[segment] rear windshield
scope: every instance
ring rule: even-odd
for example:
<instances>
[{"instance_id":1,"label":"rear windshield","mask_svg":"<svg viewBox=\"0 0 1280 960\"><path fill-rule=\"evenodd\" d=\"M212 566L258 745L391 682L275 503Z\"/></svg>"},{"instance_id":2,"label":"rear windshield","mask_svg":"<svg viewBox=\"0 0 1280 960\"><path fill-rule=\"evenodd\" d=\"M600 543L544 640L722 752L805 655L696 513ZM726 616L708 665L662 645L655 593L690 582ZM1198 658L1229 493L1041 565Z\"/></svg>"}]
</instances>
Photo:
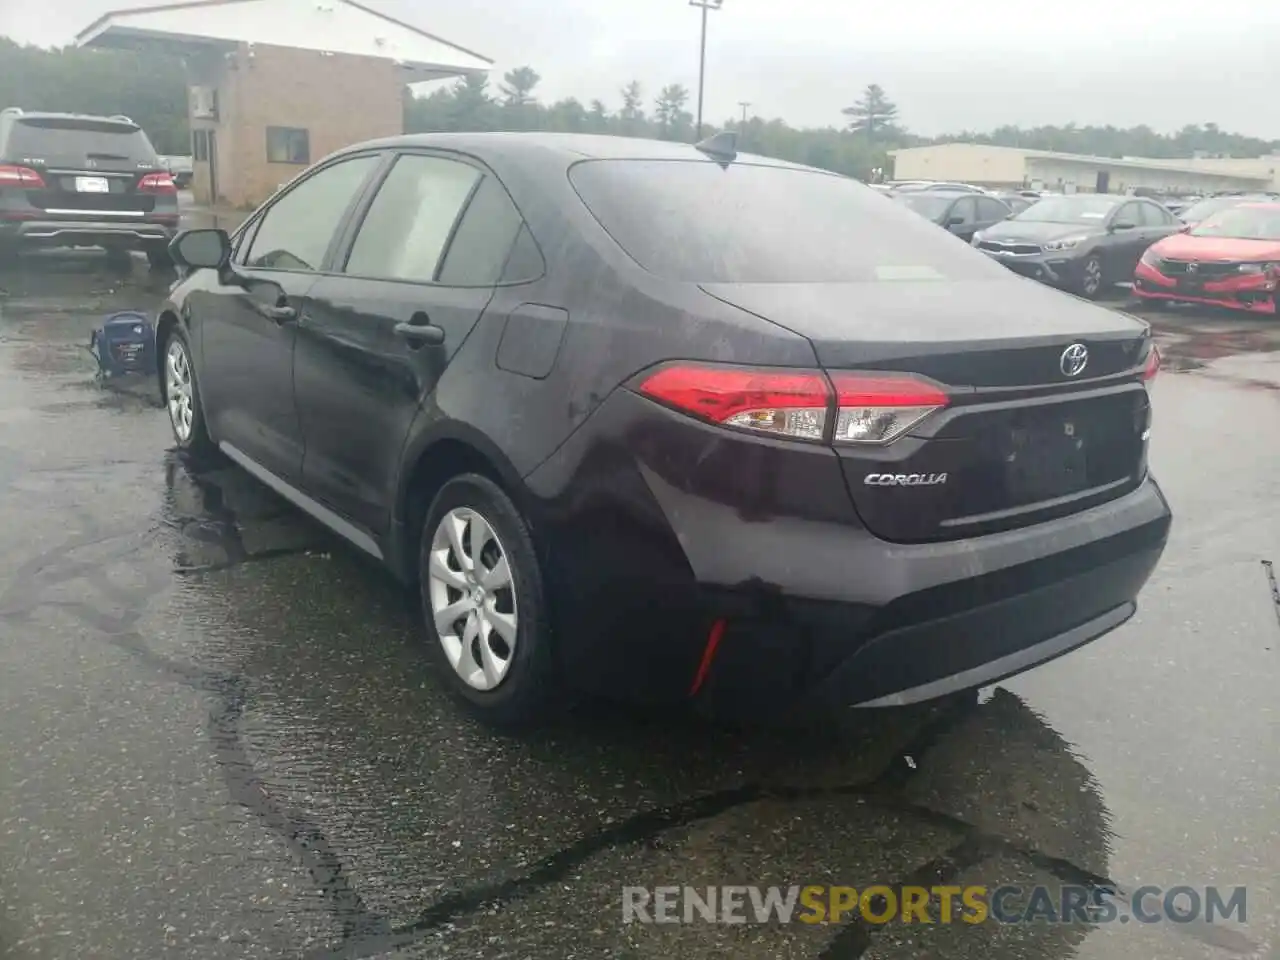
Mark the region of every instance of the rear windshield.
<instances>
[{"instance_id":1,"label":"rear windshield","mask_svg":"<svg viewBox=\"0 0 1280 960\"><path fill-rule=\"evenodd\" d=\"M63 166L84 167L87 161L103 169L122 169L157 163L156 153L144 132L135 125L104 120L61 118L27 118L14 124L6 152L12 160L42 161L49 166Z\"/></svg>"},{"instance_id":2,"label":"rear windshield","mask_svg":"<svg viewBox=\"0 0 1280 960\"><path fill-rule=\"evenodd\" d=\"M1006 269L898 204L889 203L855 180L811 171L738 162L726 167L699 160L589 160L571 167L570 179L588 209L631 258L651 273L670 279L697 282L745 282L797 283L989 278L1004 275Z\"/></svg>"}]
</instances>

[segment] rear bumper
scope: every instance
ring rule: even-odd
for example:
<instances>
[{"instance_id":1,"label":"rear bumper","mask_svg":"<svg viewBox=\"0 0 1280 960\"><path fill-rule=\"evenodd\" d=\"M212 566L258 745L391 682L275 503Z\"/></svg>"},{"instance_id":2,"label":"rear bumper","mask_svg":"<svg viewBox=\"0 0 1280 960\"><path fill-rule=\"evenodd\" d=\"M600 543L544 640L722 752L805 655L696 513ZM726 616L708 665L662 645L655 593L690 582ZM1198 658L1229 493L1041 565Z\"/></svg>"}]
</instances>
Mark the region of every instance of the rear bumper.
<instances>
[{"instance_id":1,"label":"rear bumper","mask_svg":"<svg viewBox=\"0 0 1280 960\"><path fill-rule=\"evenodd\" d=\"M1263 275L1243 276L1217 281L1208 281L1194 290L1179 289L1177 280L1166 276L1145 264L1140 264L1135 273L1133 291L1135 296L1144 299L1203 304L1256 313L1273 314L1277 312L1275 281Z\"/></svg>"},{"instance_id":2,"label":"rear bumper","mask_svg":"<svg viewBox=\"0 0 1280 960\"><path fill-rule=\"evenodd\" d=\"M744 438L701 425L620 390L527 481L534 495L562 662L578 685L611 696L690 703L715 714L758 714L802 706L907 703L993 682L1094 639L1127 619L1167 540L1172 515L1160 490L1150 477L1129 494L1065 517L1000 533L936 543L896 544L870 535L853 510L833 450Z\"/></svg>"},{"instance_id":3,"label":"rear bumper","mask_svg":"<svg viewBox=\"0 0 1280 960\"><path fill-rule=\"evenodd\" d=\"M965 562L953 558L951 580L931 586L930 556L884 554L885 573L896 580L903 592L884 604L816 602L794 597L762 616L720 598L719 609L726 612L725 628L697 696L711 712L734 715L759 712L763 704L833 708L848 706L881 707L903 705L993 683L1073 650L1124 623L1136 610L1136 598L1163 553L1171 517L1155 482L1149 481L1134 494L1076 517L1109 533L1132 522L1136 525L1072 549L1056 552L1037 540L1064 532L1057 521L1026 530L1019 548L1036 553L1024 562L969 577ZM1000 550L993 537L964 541L974 570L983 568ZM848 566L844 574L852 581L876 572Z\"/></svg>"},{"instance_id":4,"label":"rear bumper","mask_svg":"<svg viewBox=\"0 0 1280 960\"><path fill-rule=\"evenodd\" d=\"M176 233L178 224L140 219L121 221L66 220L56 219L0 222L0 238L23 245L66 246L93 246L106 244L132 246L168 243Z\"/></svg>"}]
</instances>

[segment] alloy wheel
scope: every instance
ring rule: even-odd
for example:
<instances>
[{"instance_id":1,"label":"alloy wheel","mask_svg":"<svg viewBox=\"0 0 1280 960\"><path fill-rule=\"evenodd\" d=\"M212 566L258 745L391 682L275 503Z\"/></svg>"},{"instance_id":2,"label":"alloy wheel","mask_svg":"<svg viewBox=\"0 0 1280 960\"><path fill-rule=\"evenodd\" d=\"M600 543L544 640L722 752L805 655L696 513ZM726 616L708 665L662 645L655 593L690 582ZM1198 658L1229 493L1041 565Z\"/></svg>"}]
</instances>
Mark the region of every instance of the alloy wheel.
<instances>
[{"instance_id":1,"label":"alloy wheel","mask_svg":"<svg viewBox=\"0 0 1280 960\"><path fill-rule=\"evenodd\" d=\"M180 443L185 443L191 438L194 416L194 395L190 364L185 347L181 340L176 337L169 342L166 353L166 401L174 433Z\"/></svg>"},{"instance_id":2,"label":"alloy wheel","mask_svg":"<svg viewBox=\"0 0 1280 960\"><path fill-rule=\"evenodd\" d=\"M1102 273L1099 261L1095 258L1089 258L1084 265L1082 288L1087 295L1092 296L1098 292L1102 284Z\"/></svg>"},{"instance_id":3,"label":"alloy wheel","mask_svg":"<svg viewBox=\"0 0 1280 960\"><path fill-rule=\"evenodd\" d=\"M428 593L434 625L448 660L463 681L475 690L486 691L496 688L507 675L515 653L518 625L514 585L507 552L490 523L474 509L459 507L449 511L438 524L433 535L428 564Z\"/></svg>"}]
</instances>

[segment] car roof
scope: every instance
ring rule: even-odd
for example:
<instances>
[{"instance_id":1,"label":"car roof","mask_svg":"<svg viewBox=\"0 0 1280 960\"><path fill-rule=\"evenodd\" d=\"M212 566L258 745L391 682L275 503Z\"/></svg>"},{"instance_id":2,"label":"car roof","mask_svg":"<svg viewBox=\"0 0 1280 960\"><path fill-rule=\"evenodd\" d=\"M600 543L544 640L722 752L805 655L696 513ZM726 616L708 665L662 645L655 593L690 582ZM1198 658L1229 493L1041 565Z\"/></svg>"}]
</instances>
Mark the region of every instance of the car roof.
<instances>
[{"instance_id":1,"label":"car roof","mask_svg":"<svg viewBox=\"0 0 1280 960\"><path fill-rule=\"evenodd\" d=\"M538 132L441 132L397 136L353 145L339 152L373 148L435 148L474 154L480 157L499 157L510 160L529 155L558 156L567 166L585 159L681 160L714 162L711 157L698 151L692 144L608 135ZM739 153L735 162L817 172L838 176L830 171L747 153Z\"/></svg>"},{"instance_id":2,"label":"car roof","mask_svg":"<svg viewBox=\"0 0 1280 960\"><path fill-rule=\"evenodd\" d=\"M1280 202L1270 201L1272 202L1245 202L1237 205L1239 206L1256 209L1276 211L1280 211Z\"/></svg>"}]
</instances>

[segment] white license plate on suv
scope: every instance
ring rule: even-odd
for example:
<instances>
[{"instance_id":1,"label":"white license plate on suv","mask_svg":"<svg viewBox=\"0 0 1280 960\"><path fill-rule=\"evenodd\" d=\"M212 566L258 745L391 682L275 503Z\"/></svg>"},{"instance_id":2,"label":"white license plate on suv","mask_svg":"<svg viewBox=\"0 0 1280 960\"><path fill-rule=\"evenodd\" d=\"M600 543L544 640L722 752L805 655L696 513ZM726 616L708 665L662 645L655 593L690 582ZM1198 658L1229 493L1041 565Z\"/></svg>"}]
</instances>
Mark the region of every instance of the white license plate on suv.
<instances>
[{"instance_id":1,"label":"white license plate on suv","mask_svg":"<svg viewBox=\"0 0 1280 960\"><path fill-rule=\"evenodd\" d=\"M83 177L75 177L76 191L83 193L109 193L109 184L107 179L102 177Z\"/></svg>"}]
</instances>

